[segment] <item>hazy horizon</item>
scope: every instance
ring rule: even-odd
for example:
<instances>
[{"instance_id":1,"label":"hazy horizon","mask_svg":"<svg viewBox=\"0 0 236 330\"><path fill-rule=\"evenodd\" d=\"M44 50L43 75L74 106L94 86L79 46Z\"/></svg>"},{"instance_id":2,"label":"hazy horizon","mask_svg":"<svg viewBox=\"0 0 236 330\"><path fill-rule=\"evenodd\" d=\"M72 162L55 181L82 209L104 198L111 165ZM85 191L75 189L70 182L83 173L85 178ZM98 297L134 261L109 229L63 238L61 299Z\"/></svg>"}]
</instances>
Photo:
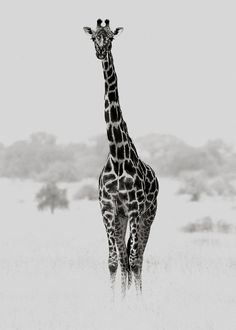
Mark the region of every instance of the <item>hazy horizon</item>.
<instances>
[{"instance_id":1,"label":"hazy horizon","mask_svg":"<svg viewBox=\"0 0 236 330\"><path fill-rule=\"evenodd\" d=\"M7 148L16 143L23 141L30 141L31 137L38 134L43 134L54 137L56 144L63 145L75 144L79 144L94 145L99 138L104 136L105 141L106 143L106 131L95 134L90 136L82 137L78 139L73 140L64 138L62 136L58 136L52 132L44 131L33 131L27 135L21 137L4 143L4 142L0 140L0 144ZM214 137L204 141L198 143L190 142L183 138L170 133L171 134L165 133L152 132L137 136L132 136L133 142L137 144L140 149L140 140L150 137L154 135L157 137L157 143L159 138L164 137L169 137L174 139L174 140L183 142L183 143L192 147L199 148L206 146L208 142L217 141L222 141L235 150L236 144L221 137Z\"/></svg>"}]
</instances>

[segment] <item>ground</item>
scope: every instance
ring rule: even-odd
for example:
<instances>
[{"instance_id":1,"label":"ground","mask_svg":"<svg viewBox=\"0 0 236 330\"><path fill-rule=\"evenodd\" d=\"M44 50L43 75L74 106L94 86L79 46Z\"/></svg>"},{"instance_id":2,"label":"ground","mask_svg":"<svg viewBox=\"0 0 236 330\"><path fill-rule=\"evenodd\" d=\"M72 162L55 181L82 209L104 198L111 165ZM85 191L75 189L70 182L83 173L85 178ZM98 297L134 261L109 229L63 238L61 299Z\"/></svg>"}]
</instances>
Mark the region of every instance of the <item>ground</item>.
<instances>
[{"instance_id":1,"label":"ground","mask_svg":"<svg viewBox=\"0 0 236 330\"><path fill-rule=\"evenodd\" d=\"M199 202L189 202L188 197L175 195L176 183L165 179L160 179L160 188L159 207L145 254L143 281L143 298L136 299L134 290L129 291L126 299L122 302L117 282L115 302L111 303L107 265L107 247L106 236L97 202L72 200L69 211L55 211L54 216L47 212L38 212L33 195L41 188L39 183L1 180L0 189L2 200L0 208L0 330L86 330L127 329L190 330L236 330L236 291L235 287L236 271L236 230L229 233L211 232L185 233L181 228L191 221L208 216L216 221L221 220L235 224L235 201L216 198L206 198ZM70 201L76 191L77 185L68 185Z\"/></svg>"}]
</instances>

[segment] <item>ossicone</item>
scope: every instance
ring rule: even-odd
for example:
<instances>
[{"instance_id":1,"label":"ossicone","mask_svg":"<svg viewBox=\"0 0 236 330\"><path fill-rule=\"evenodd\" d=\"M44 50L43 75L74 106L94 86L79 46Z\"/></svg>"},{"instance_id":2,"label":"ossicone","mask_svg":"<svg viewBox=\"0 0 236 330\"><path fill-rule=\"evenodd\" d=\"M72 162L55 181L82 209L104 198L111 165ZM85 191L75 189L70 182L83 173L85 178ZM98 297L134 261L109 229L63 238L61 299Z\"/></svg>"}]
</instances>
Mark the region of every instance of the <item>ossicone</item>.
<instances>
[{"instance_id":1,"label":"ossicone","mask_svg":"<svg viewBox=\"0 0 236 330\"><path fill-rule=\"evenodd\" d=\"M100 18L97 20L97 27L101 27L102 21Z\"/></svg>"}]
</instances>

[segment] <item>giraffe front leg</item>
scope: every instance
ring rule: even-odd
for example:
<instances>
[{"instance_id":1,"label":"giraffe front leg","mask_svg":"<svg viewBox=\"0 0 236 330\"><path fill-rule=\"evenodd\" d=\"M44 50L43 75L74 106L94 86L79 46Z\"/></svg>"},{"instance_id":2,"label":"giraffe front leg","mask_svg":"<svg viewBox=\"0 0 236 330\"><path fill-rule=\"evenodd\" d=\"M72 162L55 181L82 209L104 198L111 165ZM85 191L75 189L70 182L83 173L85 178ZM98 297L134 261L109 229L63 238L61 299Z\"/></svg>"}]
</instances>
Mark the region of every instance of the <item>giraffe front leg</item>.
<instances>
[{"instance_id":1,"label":"giraffe front leg","mask_svg":"<svg viewBox=\"0 0 236 330\"><path fill-rule=\"evenodd\" d=\"M110 274L110 278L111 288L114 292L115 281L117 272L118 264L118 260L117 253L116 249L115 244L113 244L113 237L109 237L111 238L108 238L109 252L108 262L108 266ZM112 243L109 242L111 242L112 240Z\"/></svg>"},{"instance_id":2,"label":"giraffe front leg","mask_svg":"<svg viewBox=\"0 0 236 330\"><path fill-rule=\"evenodd\" d=\"M121 289L122 297L124 298L126 294L127 283L128 267L128 259L126 249L125 240L124 242L120 242L118 243L118 247L119 251L123 250L121 251L123 252L119 252L119 258L121 269Z\"/></svg>"},{"instance_id":3,"label":"giraffe front leg","mask_svg":"<svg viewBox=\"0 0 236 330\"><path fill-rule=\"evenodd\" d=\"M139 224L140 219L138 215L138 212L132 212L132 216L130 216L130 245L129 258L129 262L130 268L134 276L135 285L137 293L141 293L142 289L141 265L141 261L142 259L140 253L140 241L139 236L140 222Z\"/></svg>"},{"instance_id":4,"label":"giraffe front leg","mask_svg":"<svg viewBox=\"0 0 236 330\"><path fill-rule=\"evenodd\" d=\"M119 260L121 268L121 288L122 296L125 297L126 293L127 284L128 264L128 258L126 246L125 241L125 236L127 225L127 218L121 217L116 217L115 225L116 238L116 242L119 254Z\"/></svg>"},{"instance_id":5,"label":"giraffe front leg","mask_svg":"<svg viewBox=\"0 0 236 330\"><path fill-rule=\"evenodd\" d=\"M114 218L111 214L103 215L103 219L107 234L108 242L109 253L108 260L108 266L110 274L110 278L111 288L114 295L114 289L116 276L118 265L118 257L117 253L115 236L114 223Z\"/></svg>"}]
</instances>

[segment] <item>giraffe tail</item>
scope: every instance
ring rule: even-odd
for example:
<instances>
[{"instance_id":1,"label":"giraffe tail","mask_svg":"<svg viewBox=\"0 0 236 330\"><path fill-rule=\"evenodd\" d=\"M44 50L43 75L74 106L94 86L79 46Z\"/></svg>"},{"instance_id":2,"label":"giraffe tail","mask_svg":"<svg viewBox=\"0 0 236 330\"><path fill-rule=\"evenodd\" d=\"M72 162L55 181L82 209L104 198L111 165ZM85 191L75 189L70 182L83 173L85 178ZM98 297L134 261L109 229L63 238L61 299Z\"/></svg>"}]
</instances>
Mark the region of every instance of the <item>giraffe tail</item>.
<instances>
[{"instance_id":1,"label":"giraffe tail","mask_svg":"<svg viewBox=\"0 0 236 330\"><path fill-rule=\"evenodd\" d=\"M127 249L128 265L128 270L127 268L128 276L128 287L129 289L132 283L132 274L130 266L129 260L131 245L131 236L130 236L127 243Z\"/></svg>"}]
</instances>

